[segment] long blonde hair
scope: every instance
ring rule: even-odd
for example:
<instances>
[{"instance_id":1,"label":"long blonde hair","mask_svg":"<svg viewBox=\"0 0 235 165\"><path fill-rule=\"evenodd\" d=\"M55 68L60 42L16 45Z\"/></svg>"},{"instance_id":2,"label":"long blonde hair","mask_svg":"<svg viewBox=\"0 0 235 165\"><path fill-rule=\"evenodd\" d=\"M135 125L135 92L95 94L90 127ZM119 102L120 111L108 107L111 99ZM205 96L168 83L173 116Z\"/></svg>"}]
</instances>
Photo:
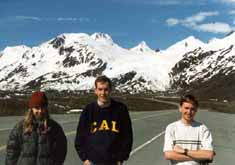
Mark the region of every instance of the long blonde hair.
<instances>
[{"instance_id":1,"label":"long blonde hair","mask_svg":"<svg viewBox=\"0 0 235 165\"><path fill-rule=\"evenodd\" d=\"M32 133L34 125L33 127L33 121L34 117L32 109L30 108L26 113L24 118L23 125L23 132L26 133ZM44 125L44 128L48 128L48 124L49 114L47 107L45 109L45 113L43 121Z\"/></svg>"}]
</instances>

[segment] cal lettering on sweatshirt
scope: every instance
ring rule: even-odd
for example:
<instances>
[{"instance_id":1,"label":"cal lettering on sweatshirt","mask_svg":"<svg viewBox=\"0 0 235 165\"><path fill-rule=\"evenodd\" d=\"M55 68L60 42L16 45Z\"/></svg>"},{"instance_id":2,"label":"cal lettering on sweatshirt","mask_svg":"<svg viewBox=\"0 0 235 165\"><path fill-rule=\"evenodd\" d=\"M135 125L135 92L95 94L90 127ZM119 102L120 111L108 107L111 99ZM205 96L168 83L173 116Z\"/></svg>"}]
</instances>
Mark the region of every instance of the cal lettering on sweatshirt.
<instances>
[{"instance_id":1,"label":"cal lettering on sweatshirt","mask_svg":"<svg viewBox=\"0 0 235 165\"><path fill-rule=\"evenodd\" d=\"M109 131L117 133L119 133L119 129L117 127L117 123L116 121L112 121L110 125L108 123L106 120L102 120L101 124L99 126L96 121L93 122L91 126L91 133L94 133L98 131Z\"/></svg>"}]
</instances>

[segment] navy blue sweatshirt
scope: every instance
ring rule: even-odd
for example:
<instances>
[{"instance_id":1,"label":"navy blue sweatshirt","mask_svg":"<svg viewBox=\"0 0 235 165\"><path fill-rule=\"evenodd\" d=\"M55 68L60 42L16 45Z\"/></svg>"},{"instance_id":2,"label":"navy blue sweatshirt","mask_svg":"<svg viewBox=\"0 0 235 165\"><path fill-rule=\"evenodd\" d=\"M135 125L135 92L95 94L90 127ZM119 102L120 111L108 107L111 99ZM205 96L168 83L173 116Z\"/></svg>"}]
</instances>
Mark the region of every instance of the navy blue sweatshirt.
<instances>
[{"instance_id":1,"label":"navy blue sweatshirt","mask_svg":"<svg viewBox=\"0 0 235 165\"><path fill-rule=\"evenodd\" d=\"M77 129L77 132L75 142L75 147L82 161L89 160L95 163L99 163L110 164L114 163L118 161L123 161L128 159L131 151L133 141L133 137L132 128L130 117L127 109L125 105L112 99L109 107L102 108L98 106L97 102L93 102L87 105L81 114Z\"/></svg>"}]
</instances>

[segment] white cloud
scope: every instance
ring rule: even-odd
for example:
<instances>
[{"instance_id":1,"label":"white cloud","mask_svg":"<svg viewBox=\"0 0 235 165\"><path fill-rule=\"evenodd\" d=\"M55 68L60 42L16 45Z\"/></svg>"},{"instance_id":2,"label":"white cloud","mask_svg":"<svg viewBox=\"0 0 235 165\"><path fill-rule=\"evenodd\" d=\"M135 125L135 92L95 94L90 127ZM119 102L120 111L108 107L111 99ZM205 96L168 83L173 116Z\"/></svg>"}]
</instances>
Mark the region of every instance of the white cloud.
<instances>
[{"instance_id":1,"label":"white cloud","mask_svg":"<svg viewBox=\"0 0 235 165\"><path fill-rule=\"evenodd\" d=\"M166 20L166 22L168 25L169 26L174 26L178 24L179 24L180 21L177 19L174 18L170 18Z\"/></svg>"},{"instance_id":2,"label":"white cloud","mask_svg":"<svg viewBox=\"0 0 235 165\"><path fill-rule=\"evenodd\" d=\"M205 4L205 0L197 0L195 3L195 0L111 0L119 3L126 3L135 4L152 5L168 6L179 5L191 5L198 4L196 5Z\"/></svg>"},{"instance_id":3,"label":"white cloud","mask_svg":"<svg viewBox=\"0 0 235 165\"><path fill-rule=\"evenodd\" d=\"M235 3L235 0L219 0L220 2L225 3Z\"/></svg>"},{"instance_id":4,"label":"white cloud","mask_svg":"<svg viewBox=\"0 0 235 165\"><path fill-rule=\"evenodd\" d=\"M84 22L88 22L91 20L88 18L82 17L78 18L70 17L60 17L55 19L58 21L72 21L76 22L74 21Z\"/></svg>"},{"instance_id":5,"label":"white cloud","mask_svg":"<svg viewBox=\"0 0 235 165\"><path fill-rule=\"evenodd\" d=\"M91 20L89 18L85 17L81 17L79 18L78 18L80 22L90 22ZM95 21L95 20L94 19L94 21Z\"/></svg>"},{"instance_id":6,"label":"white cloud","mask_svg":"<svg viewBox=\"0 0 235 165\"><path fill-rule=\"evenodd\" d=\"M192 23L196 23L204 21L206 18L207 17L211 16L215 16L219 15L219 12L215 11L216 12L200 12L192 16L188 17L181 21L184 23L188 23L190 24Z\"/></svg>"},{"instance_id":7,"label":"white cloud","mask_svg":"<svg viewBox=\"0 0 235 165\"><path fill-rule=\"evenodd\" d=\"M77 21L77 18L64 18L61 17L57 18L57 21Z\"/></svg>"},{"instance_id":8,"label":"white cloud","mask_svg":"<svg viewBox=\"0 0 235 165\"><path fill-rule=\"evenodd\" d=\"M178 24L180 24L186 26L192 26L197 25L195 24L203 21L208 17L212 16L216 16L219 15L219 12L215 11L216 12L200 12L196 14L189 17L187 17L183 19L170 18L166 20L167 25L170 26L174 26Z\"/></svg>"},{"instance_id":9,"label":"white cloud","mask_svg":"<svg viewBox=\"0 0 235 165\"><path fill-rule=\"evenodd\" d=\"M145 4L149 4L164 5L177 5L182 3L178 0L147 0L149 1L144 1Z\"/></svg>"},{"instance_id":10,"label":"white cloud","mask_svg":"<svg viewBox=\"0 0 235 165\"><path fill-rule=\"evenodd\" d=\"M16 16L15 18L18 20L30 20L37 21L41 21L41 18L32 16Z\"/></svg>"},{"instance_id":11,"label":"white cloud","mask_svg":"<svg viewBox=\"0 0 235 165\"><path fill-rule=\"evenodd\" d=\"M39 21L65 21L70 22L68 21L75 22L90 22L91 20L89 18L85 17L78 17L80 18L72 17L66 17L50 18L43 18L32 16L16 16L14 17L18 20L24 20Z\"/></svg>"},{"instance_id":12,"label":"white cloud","mask_svg":"<svg viewBox=\"0 0 235 165\"><path fill-rule=\"evenodd\" d=\"M193 28L198 31L208 32L217 33L227 33L231 31L232 29L233 28L229 25L225 23L217 22L213 23L211 23L198 25L194 27Z\"/></svg>"},{"instance_id":13,"label":"white cloud","mask_svg":"<svg viewBox=\"0 0 235 165\"><path fill-rule=\"evenodd\" d=\"M233 15L235 15L235 10L230 10L228 13L228 14Z\"/></svg>"},{"instance_id":14,"label":"white cloud","mask_svg":"<svg viewBox=\"0 0 235 165\"><path fill-rule=\"evenodd\" d=\"M184 0L122 0L124 1L120 0L112 0L117 2L120 3L124 3L122 2L126 3L137 4L152 5L177 5L182 4L182 1Z\"/></svg>"},{"instance_id":15,"label":"white cloud","mask_svg":"<svg viewBox=\"0 0 235 165\"><path fill-rule=\"evenodd\" d=\"M176 26L177 24L199 31L217 33L226 33L231 31L232 29L230 25L226 23L218 22L208 23L198 24L201 23L208 17L215 16L219 15L219 12L215 11L216 12L200 12L196 14L189 17L187 17L183 19L170 18L166 20L166 22L168 26Z\"/></svg>"}]
</instances>

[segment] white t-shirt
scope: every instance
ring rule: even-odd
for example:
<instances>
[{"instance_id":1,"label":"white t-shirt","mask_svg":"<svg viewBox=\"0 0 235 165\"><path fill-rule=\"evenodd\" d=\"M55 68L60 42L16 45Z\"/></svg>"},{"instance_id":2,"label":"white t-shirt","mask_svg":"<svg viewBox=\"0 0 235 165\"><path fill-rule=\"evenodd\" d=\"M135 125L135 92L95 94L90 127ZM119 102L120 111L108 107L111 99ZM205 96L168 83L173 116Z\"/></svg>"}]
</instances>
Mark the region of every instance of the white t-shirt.
<instances>
[{"instance_id":1,"label":"white t-shirt","mask_svg":"<svg viewBox=\"0 0 235 165\"><path fill-rule=\"evenodd\" d=\"M190 125L188 125L184 124L181 120L179 120L168 125L165 132L165 138L164 147L163 151L172 151L174 146L174 145L178 145L185 149L192 150L201 150L199 149L205 150L209 150L213 151L212 138L211 134L209 130L205 125L195 121ZM195 161L186 161L180 162L171 160L171 164L174 165L200 165L200 163Z\"/></svg>"}]
</instances>

